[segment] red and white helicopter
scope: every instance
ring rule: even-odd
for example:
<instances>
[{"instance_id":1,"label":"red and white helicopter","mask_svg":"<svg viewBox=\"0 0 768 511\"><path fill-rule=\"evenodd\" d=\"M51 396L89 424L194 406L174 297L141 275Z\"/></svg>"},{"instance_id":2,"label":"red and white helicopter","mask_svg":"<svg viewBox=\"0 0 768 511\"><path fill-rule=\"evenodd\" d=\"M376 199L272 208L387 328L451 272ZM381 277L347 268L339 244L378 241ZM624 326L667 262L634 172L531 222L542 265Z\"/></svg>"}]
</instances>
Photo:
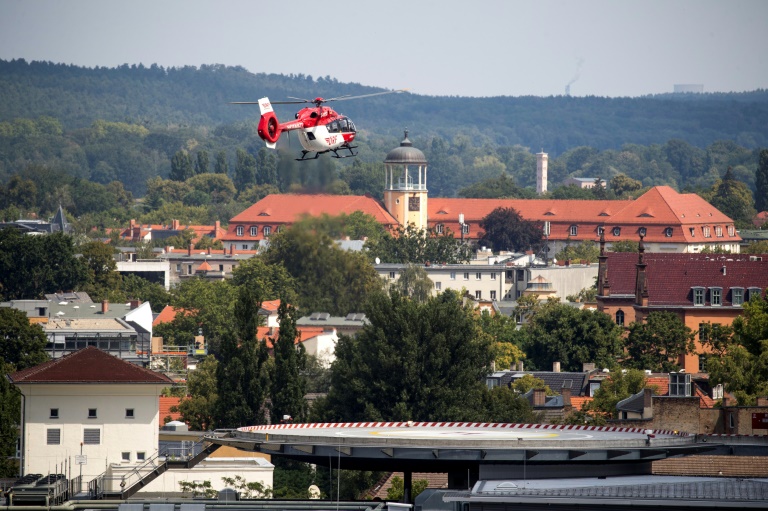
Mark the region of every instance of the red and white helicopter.
<instances>
[{"instance_id":1,"label":"red and white helicopter","mask_svg":"<svg viewBox=\"0 0 768 511\"><path fill-rule=\"evenodd\" d=\"M266 143L268 148L275 148L278 140L283 132L298 131L299 140L303 148L301 157L296 160L316 159L321 153L332 152L335 158L343 158L358 155L353 150L358 147L352 144L356 136L356 129L352 120L323 105L328 102L363 98L407 91L403 89L355 96L347 96L325 99L319 97L312 100L293 98L289 101L270 102L268 98L263 98L256 102L235 102L231 104L259 104L261 116L258 128L258 134ZM307 102L315 106L303 108L296 113L295 120L280 123L271 105L286 104L306 104ZM338 154L343 150L349 151L349 154ZM311 153L315 153L313 157L306 157Z\"/></svg>"}]
</instances>

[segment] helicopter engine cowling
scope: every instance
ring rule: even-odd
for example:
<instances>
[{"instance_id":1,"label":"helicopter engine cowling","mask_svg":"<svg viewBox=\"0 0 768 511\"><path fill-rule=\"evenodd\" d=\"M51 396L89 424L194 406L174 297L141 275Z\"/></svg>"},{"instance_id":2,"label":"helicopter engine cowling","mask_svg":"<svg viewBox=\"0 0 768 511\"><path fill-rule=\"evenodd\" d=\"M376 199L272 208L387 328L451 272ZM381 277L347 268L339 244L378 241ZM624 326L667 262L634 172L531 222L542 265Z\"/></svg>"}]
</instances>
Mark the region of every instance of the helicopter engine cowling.
<instances>
[{"instance_id":1,"label":"helicopter engine cowling","mask_svg":"<svg viewBox=\"0 0 768 511\"><path fill-rule=\"evenodd\" d=\"M270 111L262 114L258 127L258 135L267 142L272 144L276 143L280 136L281 130L278 120L274 112Z\"/></svg>"}]
</instances>

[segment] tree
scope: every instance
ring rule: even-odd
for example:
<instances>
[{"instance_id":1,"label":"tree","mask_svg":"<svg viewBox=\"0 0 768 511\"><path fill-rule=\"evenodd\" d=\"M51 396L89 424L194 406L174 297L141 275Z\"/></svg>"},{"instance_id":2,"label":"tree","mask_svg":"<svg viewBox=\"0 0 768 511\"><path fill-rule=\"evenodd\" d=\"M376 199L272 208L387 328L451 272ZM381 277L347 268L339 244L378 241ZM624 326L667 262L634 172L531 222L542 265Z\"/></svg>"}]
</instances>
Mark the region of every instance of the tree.
<instances>
[{"instance_id":1,"label":"tree","mask_svg":"<svg viewBox=\"0 0 768 511\"><path fill-rule=\"evenodd\" d=\"M391 502L401 502L404 496L404 480L398 476L393 476L391 482L391 486L387 490L387 500ZM413 500L420 494L428 487L429 481L425 479L412 480L412 494L409 499Z\"/></svg>"},{"instance_id":2,"label":"tree","mask_svg":"<svg viewBox=\"0 0 768 511\"><path fill-rule=\"evenodd\" d=\"M470 198L534 198L532 193L526 191L517 186L513 178L506 173L499 176L480 181L459 190L457 194L459 197Z\"/></svg>"},{"instance_id":3,"label":"tree","mask_svg":"<svg viewBox=\"0 0 768 511\"><path fill-rule=\"evenodd\" d=\"M600 252L599 246L594 242L589 240L585 240L580 243L575 245L568 245L555 255L555 259L558 261L572 261L576 262L585 261L592 263L597 262Z\"/></svg>"},{"instance_id":4,"label":"tree","mask_svg":"<svg viewBox=\"0 0 768 511\"><path fill-rule=\"evenodd\" d=\"M248 186L255 183L256 169L256 159L249 153L242 149L237 149L236 154L236 162L234 183L237 188L242 190Z\"/></svg>"},{"instance_id":5,"label":"tree","mask_svg":"<svg viewBox=\"0 0 768 511\"><path fill-rule=\"evenodd\" d=\"M751 190L745 183L737 180L733 177L732 169L729 167L721 182L716 184L713 188L713 196L711 202L712 205L731 218L737 226L750 227L752 219L756 213Z\"/></svg>"},{"instance_id":6,"label":"tree","mask_svg":"<svg viewBox=\"0 0 768 511\"><path fill-rule=\"evenodd\" d=\"M644 322L634 322L629 325L629 333L626 342L628 357L625 364L630 367L658 372L664 372L675 371L679 369L678 360L683 355L693 353L695 348L694 343L695 333L674 313L670 311L654 311L649 313Z\"/></svg>"},{"instance_id":7,"label":"tree","mask_svg":"<svg viewBox=\"0 0 768 511\"><path fill-rule=\"evenodd\" d=\"M618 413L616 406L619 401L638 393L646 387L647 380L644 371L633 369L612 372L609 378L603 381L597 391L595 391L594 398L591 402L585 404L583 409L594 412L605 418L618 418Z\"/></svg>"},{"instance_id":8,"label":"tree","mask_svg":"<svg viewBox=\"0 0 768 511\"><path fill-rule=\"evenodd\" d=\"M80 258L75 257L75 250L71 237L62 233L56 233L44 236L26 236L12 228L0 229L0 274L3 278L0 282L0 299L6 300L23 299L41 299L46 293L77 290L87 282L89 277L88 271Z\"/></svg>"},{"instance_id":9,"label":"tree","mask_svg":"<svg viewBox=\"0 0 768 511\"><path fill-rule=\"evenodd\" d=\"M185 181L194 175L194 169L192 159L188 152L180 150L175 153L171 161L171 171L169 176L171 180L183 182Z\"/></svg>"},{"instance_id":10,"label":"tree","mask_svg":"<svg viewBox=\"0 0 768 511\"><path fill-rule=\"evenodd\" d=\"M336 346L336 360L332 366L332 385L326 401L315 405L322 406L321 415L329 421L408 420L480 420L484 414L485 377L489 370L493 356L490 337L480 329L473 309L455 292L447 291L420 304L392 291L388 294L381 292L371 295L364 309L369 323L355 338L342 336Z\"/></svg>"},{"instance_id":11,"label":"tree","mask_svg":"<svg viewBox=\"0 0 768 511\"><path fill-rule=\"evenodd\" d=\"M512 423L524 424L531 423L538 423L542 422L542 418L540 414L535 412L529 401L525 398L517 391L508 387L496 387L486 393L484 415L482 421L487 422Z\"/></svg>"},{"instance_id":12,"label":"tree","mask_svg":"<svg viewBox=\"0 0 768 511\"><path fill-rule=\"evenodd\" d=\"M609 182L610 189L613 190L616 195L620 197L624 195L634 194L643 188L642 182L631 178L624 174L616 174Z\"/></svg>"},{"instance_id":13,"label":"tree","mask_svg":"<svg viewBox=\"0 0 768 511\"><path fill-rule=\"evenodd\" d=\"M295 343L299 338L299 334L296 328L296 309L282 299L278 310L279 332L277 339L273 339L274 351L275 377L272 383L271 400L271 416L275 422L287 416L294 422L305 422L307 417L307 404L304 397L306 392L306 383L303 371L306 366L306 353L302 342Z\"/></svg>"},{"instance_id":14,"label":"tree","mask_svg":"<svg viewBox=\"0 0 768 511\"><path fill-rule=\"evenodd\" d=\"M118 293L120 288L121 277L117 270L117 265L114 258L115 248L99 241L94 241L82 245L80 250L82 255L81 260L85 265L89 273L89 283L85 288L93 300L100 301L106 299L110 299Z\"/></svg>"},{"instance_id":15,"label":"tree","mask_svg":"<svg viewBox=\"0 0 768 511\"><path fill-rule=\"evenodd\" d=\"M470 245L463 243L448 230L440 235L433 229L419 229L409 223L406 227L399 226L394 236L386 233L380 237L368 240L365 245L369 259L379 258L380 262L400 264L423 264L429 261L433 262L453 264L468 262L472 255L472 249Z\"/></svg>"},{"instance_id":16,"label":"tree","mask_svg":"<svg viewBox=\"0 0 768 511\"><path fill-rule=\"evenodd\" d=\"M47 339L43 330L38 324L30 324L27 314L11 307L0 307L0 376L0 435L0 477L12 477L18 474L18 468L14 460L18 435L18 427L21 414L21 399L19 393L4 375L38 365L48 360L45 350Z\"/></svg>"},{"instance_id":17,"label":"tree","mask_svg":"<svg viewBox=\"0 0 768 511\"><path fill-rule=\"evenodd\" d=\"M178 406L172 407L171 411L180 413L184 422L188 424L191 430L204 431L212 429L216 423L215 414L218 399L216 374L218 369L218 362L213 355L207 355L198 365L195 371L190 372L187 381L187 387L188 397L180 402Z\"/></svg>"},{"instance_id":18,"label":"tree","mask_svg":"<svg viewBox=\"0 0 768 511\"><path fill-rule=\"evenodd\" d=\"M214 173L227 175L229 172L229 168L225 151L219 151L216 155L215 163L214 168Z\"/></svg>"},{"instance_id":19,"label":"tree","mask_svg":"<svg viewBox=\"0 0 768 511\"><path fill-rule=\"evenodd\" d=\"M434 283L432 282L423 266L410 264L401 271L398 279L392 285L399 293L419 302L425 302L431 295L434 288Z\"/></svg>"},{"instance_id":20,"label":"tree","mask_svg":"<svg viewBox=\"0 0 768 511\"><path fill-rule=\"evenodd\" d=\"M755 207L758 212L760 212L768 210L768 149L762 149L759 154L759 162L755 180Z\"/></svg>"},{"instance_id":21,"label":"tree","mask_svg":"<svg viewBox=\"0 0 768 511\"><path fill-rule=\"evenodd\" d=\"M718 332L707 327L702 343L712 348L714 353L707 360L707 369L710 374L711 385L723 384L726 390L734 394L740 406L755 404L756 397L768 395L768 297L759 297L743 304L744 313L733 320L733 335L729 336L728 330Z\"/></svg>"},{"instance_id":22,"label":"tree","mask_svg":"<svg viewBox=\"0 0 768 511\"><path fill-rule=\"evenodd\" d=\"M611 244L610 251L615 252L633 252L637 253L639 250L639 242L634 241L630 240L619 240L621 241L612 242Z\"/></svg>"},{"instance_id":23,"label":"tree","mask_svg":"<svg viewBox=\"0 0 768 511\"><path fill-rule=\"evenodd\" d=\"M511 386L512 390L519 394L524 394L533 389L544 389L547 396L553 396L558 394L550 388L542 379L534 377L532 374L526 374L520 378L517 378Z\"/></svg>"},{"instance_id":24,"label":"tree","mask_svg":"<svg viewBox=\"0 0 768 511\"><path fill-rule=\"evenodd\" d=\"M601 312L574 308L568 305L553 302L544 304L533 314L523 328L525 334L524 349L529 365L539 369L551 368L553 362L560 362L564 371L581 371L583 362L592 362L601 367L615 367L617 358L622 355L621 330L607 314Z\"/></svg>"},{"instance_id":25,"label":"tree","mask_svg":"<svg viewBox=\"0 0 768 511\"><path fill-rule=\"evenodd\" d=\"M540 223L523 219L521 215L513 208L500 207L495 209L480 221L480 226L484 231L478 243L479 245L491 247L493 251L509 251L518 252L531 249L537 251L540 247L543 234L542 227Z\"/></svg>"},{"instance_id":26,"label":"tree","mask_svg":"<svg viewBox=\"0 0 768 511\"><path fill-rule=\"evenodd\" d=\"M202 150L197 152L197 156L195 161L194 172L195 175L204 174L208 174L210 164L208 151Z\"/></svg>"}]
</instances>

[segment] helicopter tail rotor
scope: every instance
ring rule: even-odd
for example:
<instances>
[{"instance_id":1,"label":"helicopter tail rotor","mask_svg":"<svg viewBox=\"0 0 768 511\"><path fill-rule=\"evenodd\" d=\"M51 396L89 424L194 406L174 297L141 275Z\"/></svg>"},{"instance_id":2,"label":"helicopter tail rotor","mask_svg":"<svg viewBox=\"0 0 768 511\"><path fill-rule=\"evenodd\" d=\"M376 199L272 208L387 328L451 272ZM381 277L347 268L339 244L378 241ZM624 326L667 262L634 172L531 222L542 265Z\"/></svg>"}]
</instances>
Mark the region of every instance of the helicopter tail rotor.
<instances>
[{"instance_id":1,"label":"helicopter tail rotor","mask_svg":"<svg viewBox=\"0 0 768 511\"><path fill-rule=\"evenodd\" d=\"M281 131L278 119L273 110L270 102L268 98L263 98L258 101L260 109L261 116L258 127L258 134L266 143L268 147L275 148L277 140L280 138Z\"/></svg>"}]
</instances>

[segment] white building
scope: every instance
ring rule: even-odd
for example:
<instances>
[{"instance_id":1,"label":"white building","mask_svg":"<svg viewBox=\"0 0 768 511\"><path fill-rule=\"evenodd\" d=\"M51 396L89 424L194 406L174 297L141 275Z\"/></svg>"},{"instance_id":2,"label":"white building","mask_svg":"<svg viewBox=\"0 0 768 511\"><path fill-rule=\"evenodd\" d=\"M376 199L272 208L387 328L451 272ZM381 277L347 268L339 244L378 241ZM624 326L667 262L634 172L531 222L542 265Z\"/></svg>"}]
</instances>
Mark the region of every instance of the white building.
<instances>
[{"instance_id":1,"label":"white building","mask_svg":"<svg viewBox=\"0 0 768 511\"><path fill-rule=\"evenodd\" d=\"M172 385L173 381L164 375L147 370L108 354L95 347L89 347L60 358L8 375L10 382L18 388L23 396L22 409L22 461L23 473L66 473L70 479L81 475L85 483L115 466L135 465L156 454L158 448L159 426L159 396L162 389Z\"/></svg>"}]
</instances>

